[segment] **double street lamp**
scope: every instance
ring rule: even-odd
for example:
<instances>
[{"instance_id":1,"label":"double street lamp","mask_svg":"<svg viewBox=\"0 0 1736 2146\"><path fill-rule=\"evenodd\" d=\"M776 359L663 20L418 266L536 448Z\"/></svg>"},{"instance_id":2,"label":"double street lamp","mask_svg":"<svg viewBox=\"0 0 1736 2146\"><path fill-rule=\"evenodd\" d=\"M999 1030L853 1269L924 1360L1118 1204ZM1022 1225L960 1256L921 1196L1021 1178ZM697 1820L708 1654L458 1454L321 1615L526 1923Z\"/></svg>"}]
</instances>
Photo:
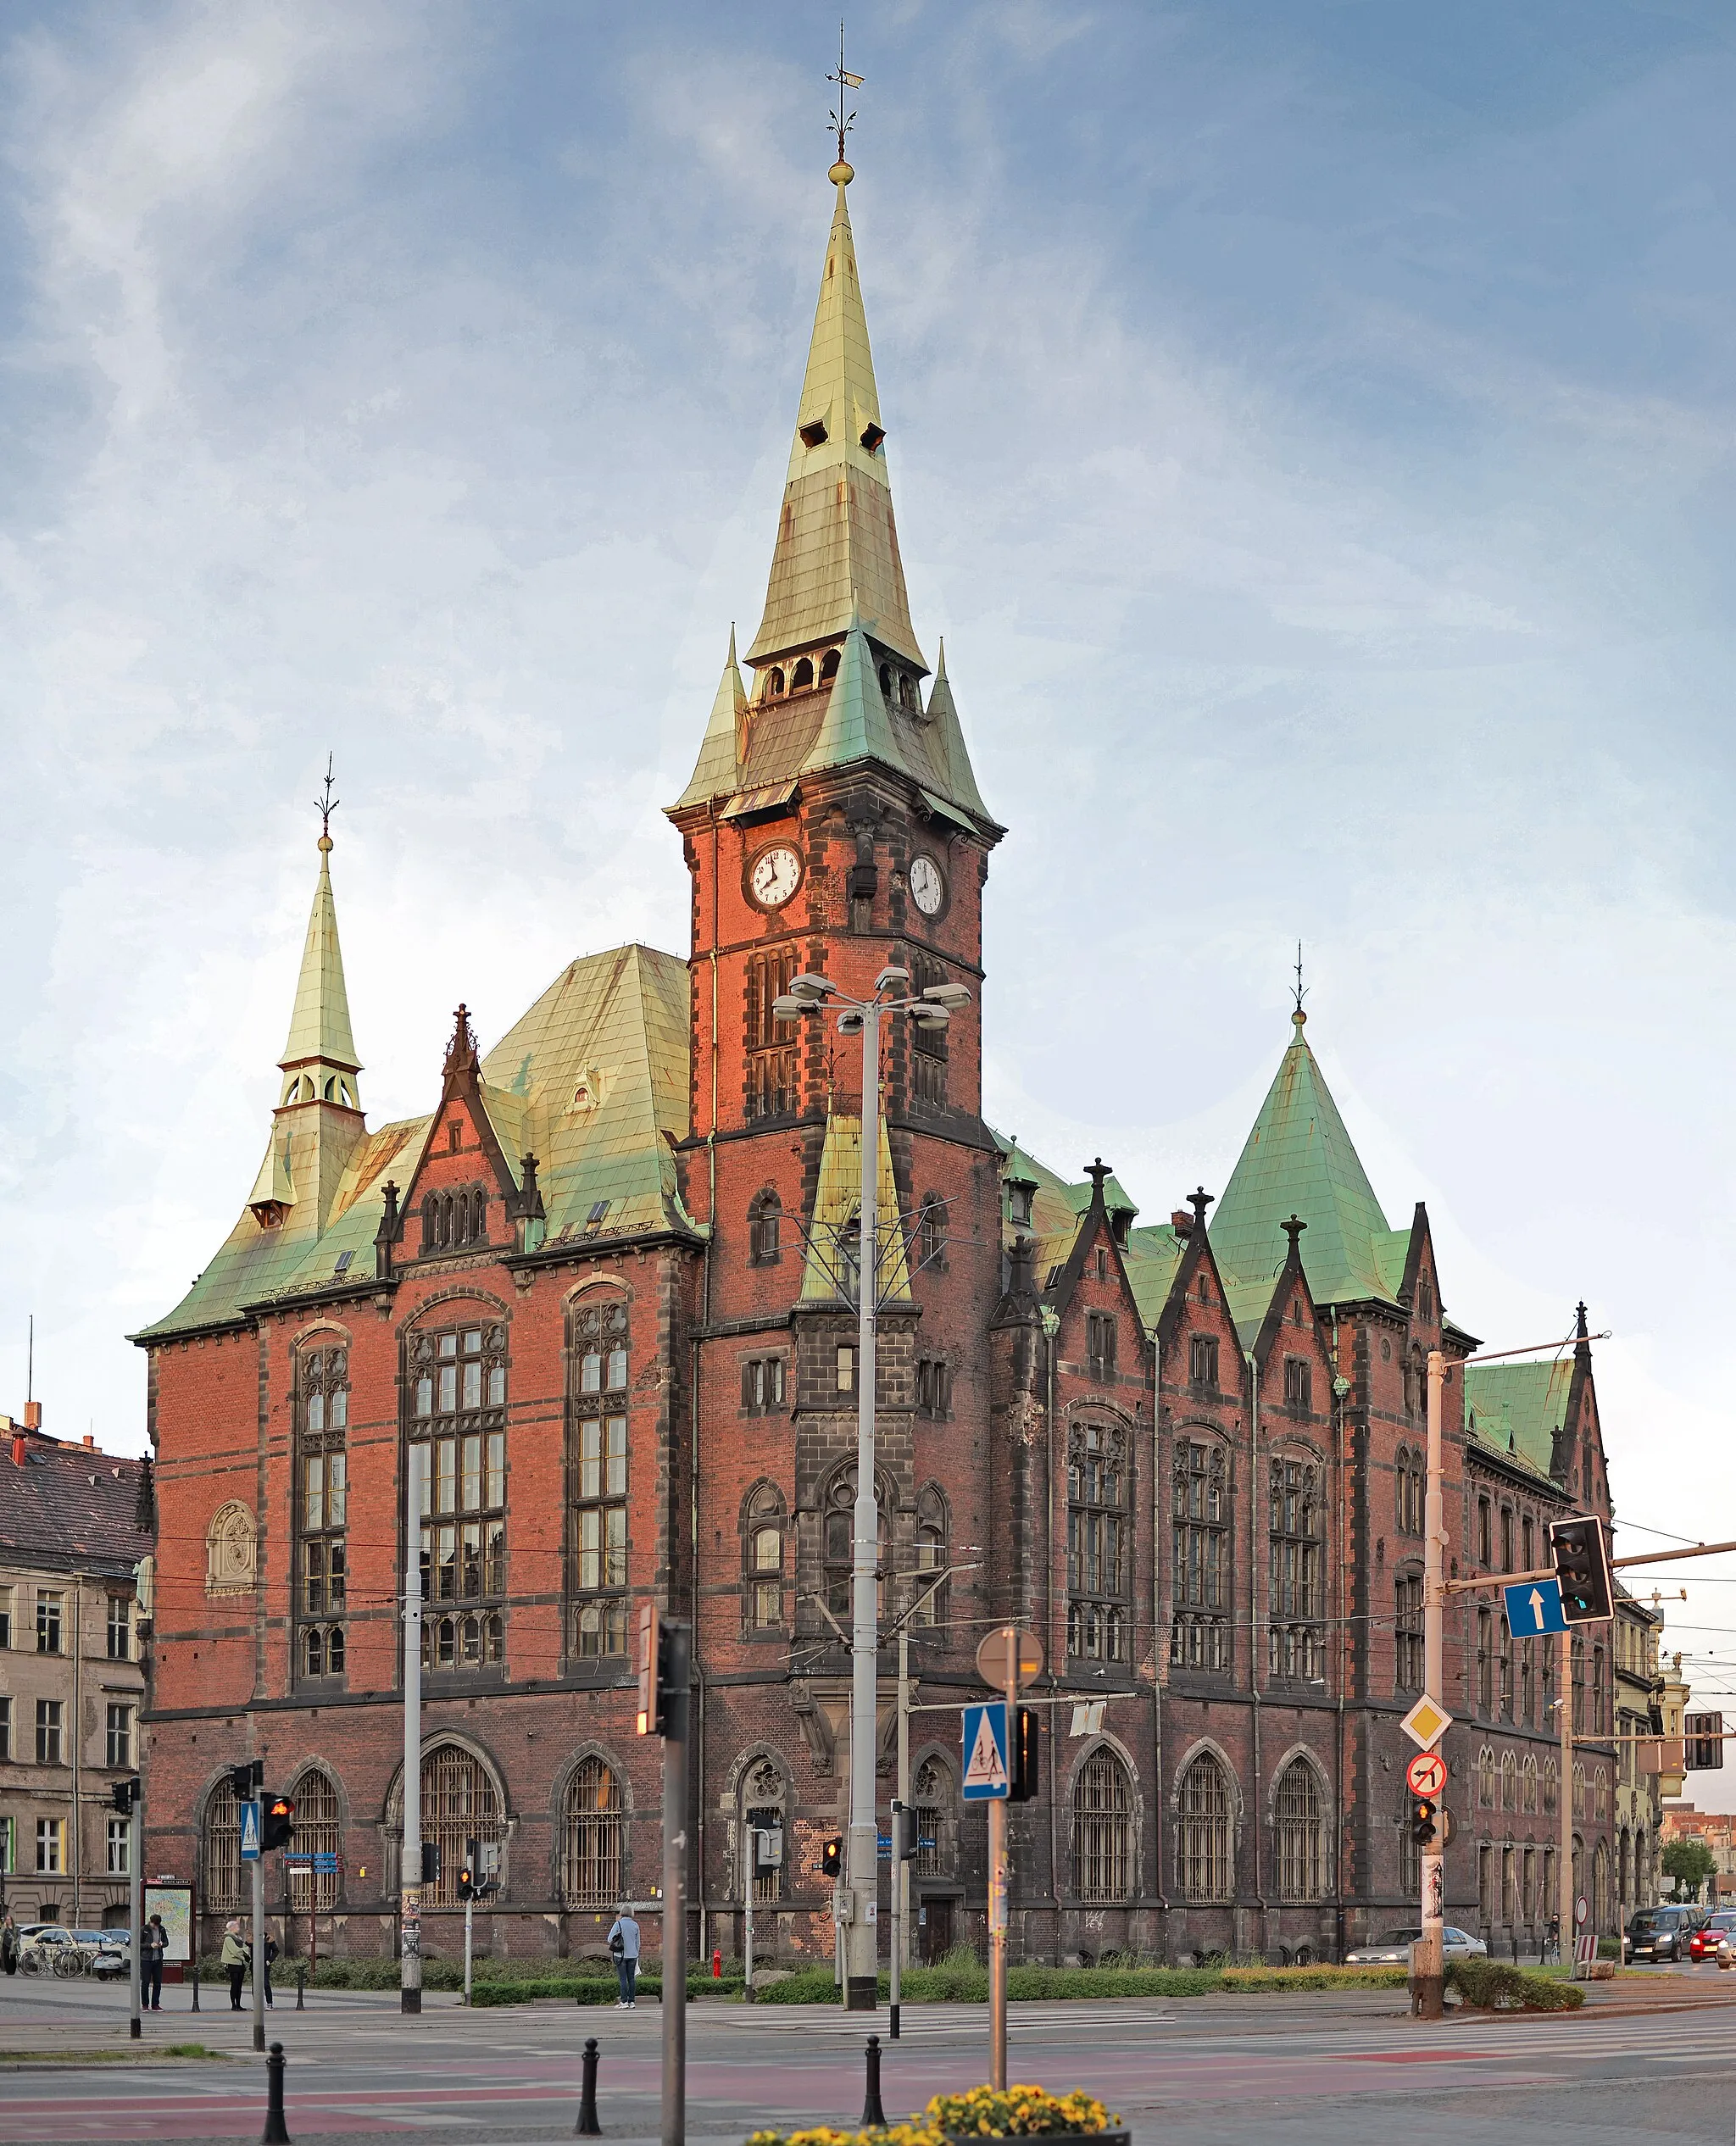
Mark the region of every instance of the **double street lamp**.
<instances>
[{"instance_id":1,"label":"double street lamp","mask_svg":"<svg viewBox=\"0 0 1736 2146\"><path fill-rule=\"evenodd\" d=\"M846 2004L855 2010L876 2008L877 1969L877 1827L874 1793L877 1740L877 1587L879 1554L878 1506L875 1491L876 1342L881 1262L881 1235L877 1204L880 1137L880 1038L882 1021L889 1015L904 1014L923 1030L943 1030L972 996L962 983L943 982L911 994L910 970L890 965L881 970L867 998L853 998L827 976L798 974L773 1004L773 1018L790 1024L819 1010L836 1010L838 1033L861 1036L863 1051L858 1265L857 1478L853 1522L850 1764L846 1884L834 1904L837 1919L847 1925Z\"/></svg>"}]
</instances>

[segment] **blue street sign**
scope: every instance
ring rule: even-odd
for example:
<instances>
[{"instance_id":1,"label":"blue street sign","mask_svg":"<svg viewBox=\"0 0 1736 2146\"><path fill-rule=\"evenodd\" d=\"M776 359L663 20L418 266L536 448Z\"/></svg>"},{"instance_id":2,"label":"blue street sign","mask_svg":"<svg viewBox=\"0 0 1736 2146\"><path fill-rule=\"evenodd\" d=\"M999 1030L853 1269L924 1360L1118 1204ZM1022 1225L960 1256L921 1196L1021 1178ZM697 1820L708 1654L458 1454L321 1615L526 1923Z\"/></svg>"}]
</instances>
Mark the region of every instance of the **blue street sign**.
<instances>
[{"instance_id":1,"label":"blue street sign","mask_svg":"<svg viewBox=\"0 0 1736 2146\"><path fill-rule=\"evenodd\" d=\"M1563 1612L1559 1581L1552 1576L1548 1579L1509 1585L1503 1589L1509 1629L1515 1637L1531 1637L1566 1632L1567 1626Z\"/></svg>"},{"instance_id":2,"label":"blue street sign","mask_svg":"<svg viewBox=\"0 0 1736 2146\"><path fill-rule=\"evenodd\" d=\"M257 1861L260 1858L261 1805L258 1799L249 1799L240 1804L240 1855L243 1861Z\"/></svg>"},{"instance_id":3,"label":"blue street sign","mask_svg":"<svg viewBox=\"0 0 1736 2146\"><path fill-rule=\"evenodd\" d=\"M1005 1799L1009 1795L1007 1704L1004 1699L966 1706L962 1709L964 1770L962 1794L965 1801Z\"/></svg>"}]
</instances>

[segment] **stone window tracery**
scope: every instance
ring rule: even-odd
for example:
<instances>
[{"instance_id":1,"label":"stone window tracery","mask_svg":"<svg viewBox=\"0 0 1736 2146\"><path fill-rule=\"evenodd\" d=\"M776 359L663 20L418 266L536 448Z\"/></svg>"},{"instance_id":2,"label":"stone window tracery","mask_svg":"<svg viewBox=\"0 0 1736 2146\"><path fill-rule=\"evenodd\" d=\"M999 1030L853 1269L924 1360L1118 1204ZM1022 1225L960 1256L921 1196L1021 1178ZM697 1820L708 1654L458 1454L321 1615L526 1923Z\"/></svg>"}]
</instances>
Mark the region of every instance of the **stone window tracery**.
<instances>
[{"instance_id":1,"label":"stone window tracery","mask_svg":"<svg viewBox=\"0 0 1736 2146\"><path fill-rule=\"evenodd\" d=\"M1269 1629L1269 1668L1271 1675L1314 1681L1323 1680L1325 1671L1323 1512L1319 1466L1310 1460L1281 1455L1271 1462L1269 1515L1271 1624Z\"/></svg>"},{"instance_id":2,"label":"stone window tracery","mask_svg":"<svg viewBox=\"0 0 1736 2146\"><path fill-rule=\"evenodd\" d=\"M1127 1601L1130 1560L1127 1512L1129 1487L1126 1431L1120 1426L1086 1422L1071 1427L1068 1454L1068 1653L1073 1659L1117 1664L1127 1660Z\"/></svg>"},{"instance_id":3,"label":"stone window tracery","mask_svg":"<svg viewBox=\"0 0 1736 2146\"><path fill-rule=\"evenodd\" d=\"M1183 1440L1177 1443L1174 1457L1172 1540L1175 1604L1171 1656L1175 1665L1222 1672L1231 1666L1229 1511L1228 1475L1225 1449L1219 1443Z\"/></svg>"},{"instance_id":4,"label":"stone window tracery","mask_svg":"<svg viewBox=\"0 0 1736 2146\"><path fill-rule=\"evenodd\" d=\"M441 1331L419 1332L412 1340L409 1443L422 1448L420 1544L424 1604L422 1665L434 1672L502 1664L505 1657L507 1335L503 1323L480 1322Z\"/></svg>"},{"instance_id":5,"label":"stone window tracery","mask_svg":"<svg viewBox=\"0 0 1736 2146\"><path fill-rule=\"evenodd\" d=\"M349 1393L347 1347L315 1346L298 1353L296 1368L297 1442L295 1521L297 1562L295 1658L301 1677L342 1676L346 1668L348 1586L347 1538L348 1513L347 1438Z\"/></svg>"},{"instance_id":6,"label":"stone window tracery","mask_svg":"<svg viewBox=\"0 0 1736 2146\"><path fill-rule=\"evenodd\" d=\"M627 1550L628 1411L631 1355L629 1309L624 1298L593 1294L581 1300L573 1315L571 1357L576 1372L570 1408L570 1586L576 1598L570 1612L570 1652L580 1660L625 1657L628 1648Z\"/></svg>"}]
</instances>

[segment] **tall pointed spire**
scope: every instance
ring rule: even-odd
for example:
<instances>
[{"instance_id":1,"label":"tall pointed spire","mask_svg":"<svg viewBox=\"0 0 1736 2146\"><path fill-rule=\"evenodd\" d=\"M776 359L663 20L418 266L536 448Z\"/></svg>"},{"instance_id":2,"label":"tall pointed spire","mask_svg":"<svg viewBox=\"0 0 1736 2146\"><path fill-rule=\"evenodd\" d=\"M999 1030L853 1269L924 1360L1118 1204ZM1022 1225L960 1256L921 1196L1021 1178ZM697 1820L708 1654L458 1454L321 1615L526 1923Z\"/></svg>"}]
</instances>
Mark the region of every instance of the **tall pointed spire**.
<instances>
[{"instance_id":1,"label":"tall pointed spire","mask_svg":"<svg viewBox=\"0 0 1736 2146\"><path fill-rule=\"evenodd\" d=\"M324 1100L359 1108L356 1077L360 1067L353 1037L329 864L332 847L328 820L318 842L320 861L288 1035L279 1064L285 1076L281 1104Z\"/></svg>"},{"instance_id":2,"label":"tall pointed spire","mask_svg":"<svg viewBox=\"0 0 1736 2146\"><path fill-rule=\"evenodd\" d=\"M894 523L878 400L846 197L852 168L841 159L832 169L836 199L762 622L746 659L756 668L844 632L855 612L872 641L926 672L911 622Z\"/></svg>"}]
</instances>

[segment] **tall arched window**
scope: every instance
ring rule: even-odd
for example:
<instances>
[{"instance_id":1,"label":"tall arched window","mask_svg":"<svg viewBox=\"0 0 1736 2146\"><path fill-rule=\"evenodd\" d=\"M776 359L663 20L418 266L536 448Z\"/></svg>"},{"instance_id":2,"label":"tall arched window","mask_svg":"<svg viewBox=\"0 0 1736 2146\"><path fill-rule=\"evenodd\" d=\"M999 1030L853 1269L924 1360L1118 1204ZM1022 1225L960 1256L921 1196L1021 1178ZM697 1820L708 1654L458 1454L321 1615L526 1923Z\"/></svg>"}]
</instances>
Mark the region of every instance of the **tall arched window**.
<instances>
[{"instance_id":1,"label":"tall arched window","mask_svg":"<svg viewBox=\"0 0 1736 2146\"><path fill-rule=\"evenodd\" d=\"M1274 1862L1277 1895L1282 1900L1300 1902L1325 1899L1327 1889L1327 1839L1318 1778L1307 1761L1299 1757L1292 1761L1280 1778L1274 1801Z\"/></svg>"},{"instance_id":2,"label":"tall arched window","mask_svg":"<svg viewBox=\"0 0 1736 2146\"><path fill-rule=\"evenodd\" d=\"M335 1859L329 1868L293 1861L287 1866L291 1912L298 1914L326 1914L337 1908L339 1893L338 1858L342 1848L339 1800L336 1787L323 1768L311 1766L298 1776L289 1792L296 1805L293 1845L296 1854Z\"/></svg>"},{"instance_id":3,"label":"tall arched window","mask_svg":"<svg viewBox=\"0 0 1736 2146\"><path fill-rule=\"evenodd\" d=\"M918 1495L915 1571L911 1582L911 1596L915 1605L911 1623L931 1629L945 1622L947 1582L934 1583L933 1576L945 1571L949 1554L949 1517L947 1499L938 1485L930 1484Z\"/></svg>"},{"instance_id":4,"label":"tall arched window","mask_svg":"<svg viewBox=\"0 0 1736 2146\"><path fill-rule=\"evenodd\" d=\"M622 1799L619 1779L604 1760L593 1755L584 1758L570 1774L565 1800L563 1849L563 1897L568 1908L605 1907L617 1904L622 1896L623 1837Z\"/></svg>"},{"instance_id":5,"label":"tall arched window","mask_svg":"<svg viewBox=\"0 0 1736 2146\"><path fill-rule=\"evenodd\" d=\"M580 1300L571 1316L570 1426L569 1583L574 1594L571 1653L581 1661L623 1658L628 1648L627 1553L628 1416L631 1361L629 1311L625 1298L593 1291Z\"/></svg>"},{"instance_id":6,"label":"tall arched window","mask_svg":"<svg viewBox=\"0 0 1736 2146\"><path fill-rule=\"evenodd\" d=\"M1132 1891L1132 1797L1126 1770L1112 1750L1100 1745L1082 1764L1074 1784L1072 1804L1072 1845L1075 1885L1081 1901L1110 1904L1127 1900Z\"/></svg>"},{"instance_id":7,"label":"tall arched window","mask_svg":"<svg viewBox=\"0 0 1736 2146\"><path fill-rule=\"evenodd\" d=\"M1230 1599L1229 1497L1224 1448L1217 1443L1182 1440L1177 1443L1174 1454L1172 1536L1175 1606L1171 1660L1177 1666L1218 1671L1230 1669Z\"/></svg>"},{"instance_id":8,"label":"tall arched window","mask_svg":"<svg viewBox=\"0 0 1736 2146\"><path fill-rule=\"evenodd\" d=\"M238 1804L227 1776L212 1788L206 1802L201 1844L201 1909L214 1913L229 1913L242 1908L248 1898L240 1854L240 1821Z\"/></svg>"},{"instance_id":9,"label":"tall arched window","mask_svg":"<svg viewBox=\"0 0 1736 2146\"><path fill-rule=\"evenodd\" d=\"M1520 1807L1522 1813L1534 1815L1538 1811L1538 1783L1537 1761L1534 1754L1527 1752L1522 1764L1520 1778L1521 1797Z\"/></svg>"},{"instance_id":10,"label":"tall arched window","mask_svg":"<svg viewBox=\"0 0 1736 2146\"><path fill-rule=\"evenodd\" d=\"M787 1864L785 1815L787 1790L784 1775L773 1760L763 1757L748 1769L743 1784L743 1882L752 1882L754 1904L771 1904L779 1899Z\"/></svg>"},{"instance_id":11,"label":"tall arched window","mask_svg":"<svg viewBox=\"0 0 1736 2146\"><path fill-rule=\"evenodd\" d=\"M1082 1423L1073 1425L1069 1437L1068 1518L1068 1653L1074 1659L1114 1663L1127 1660L1127 1598L1130 1577L1126 1509L1129 1489L1126 1433L1120 1426Z\"/></svg>"},{"instance_id":12,"label":"tall arched window","mask_svg":"<svg viewBox=\"0 0 1736 2146\"><path fill-rule=\"evenodd\" d=\"M776 1191L767 1187L756 1197L750 1211L749 1231L749 1259L752 1265L766 1265L780 1263L782 1204Z\"/></svg>"},{"instance_id":13,"label":"tall arched window","mask_svg":"<svg viewBox=\"0 0 1736 2146\"><path fill-rule=\"evenodd\" d=\"M1320 1682L1325 1674L1323 1510L1320 1493L1320 1471L1310 1459L1280 1455L1271 1461L1269 1514L1270 1584L1269 1670L1273 1676Z\"/></svg>"},{"instance_id":14,"label":"tall arched window","mask_svg":"<svg viewBox=\"0 0 1736 2146\"><path fill-rule=\"evenodd\" d=\"M1554 1815L1558 1811L1559 1782L1556 1762L1553 1757L1545 1759L1543 1766L1543 1808L1544 1815Z\"/></svg>"},{"instance_id":15,"label":"tall arched window","mask_svg":"<svg viewBox=\"0 0 1736 2146\"><path fill-rule=\"evenodd\" d=\"M751 1631L772 1631L783 1625L785 1512L782 1497L775 1486L764 1482L751 1491L744 1503L743 1525L746 1628Z\"/></svg>"},{"instance_id":16,"label":"tall arched window","mask_svg":"<svg viewBox=\"0 0 1736 2146\"><path fill-rule=\"evenodd\" d=\"M916 1835L916 1849L913 1874L918 1877L950 1877L955 1867L957 1819L953 1775L943 1760L932 1756L917 1767L914 1776L912 1798Z\"/></svg>"},{"instance_id":17,"label":"tall arched window","mask_svg":"<svg viewBox=\"0 0 1736 2146\"><path fill-rule=\"evenodd\" d=\"M776 1000L786 992L794 970L794 954L787 950L751 955L746 963L744 1038L746 1046L744 1115L751 1120L798 1109L798 1048L793 1027L776 1020L771 1009Z\"/></svg>"},{"instance_id":18,"label":"tall arched window","mask_svg":"<svg viewBox=\"0 0 1736 2146\"><path fill-rule=\"evenodd\" d=\"M1232 1899L1233 1885L1231 1793L1227 1777L1220 1762L1209 1753L1201 1753L1189 1764L1180 1785L1177 1839L1177 1890L1184 1899L1195 1902L1223 1902Z\"/></svg>"},{"instance_id":19,"label":"tall arched window","mask_svg":"<svg viewBox=\"0 0 1736 2146\"><path fill-rule=\"evenodd\" d=\"M849 1631L853 1615L852 1590L854 1565L854 1510L856 1492L856 1471L851 1464L836 1472L824 1502L822 1515L822 1549L825 1599L832 1616ZM883 1504L876 1504L877 1543L876 1569L882 1576L876 1582L876 1595L883 1611L886 1525Z\"/></svg>"},{"instance_id":20,"label":"tall arched window","mask_svg":"<svg viewBox=\"0 0 1736 2146\"><path fill-rule=\"evenodd\" d=\"M347 1347L337 1345L299 1351L295 1368L297 1432L297 1485L294 1510L298 1574L295 1594L295 1663L300 1677L337 1676L345 1672L347 1655L347 1441L348 1387Z\"/></svg>"},{"instance_id":21,"label":"tall arched window","mask_svg":"<svg viewBox=\"0 0 1736 2146\"><path fill-rule=\"evenodd\" d=\"M1496 1766L1493 1748L1485 1745L1479 1749L1476 1763L1477 1799L1479 1808L1494 1808L1496 1791Z\"/></svg>"},{"instance_id":22,"label":"tall arched window","mask_svg":"<svg viewBox=\"0 0 1736 2146\"><path fill-rule=\"evenodd\" d=\"M411 1341L409 1441L422 1448L420 1553L423 1598L428 1609L422 1626L424 1670L446 1671L504 1661L506 1581L506 1329L504 1324L481 1324L417 1332Z\"/></svg>"},{"instance_id":23,"label":"tall arched window","mask_svg":"<svg viewBox=\"0 0 1736 2146\"><path fill-rule=\"evenodd\" d=\"M1422 1574L1411 1572L1399 1575L1394 1581L1395 1623L1394 1681L1399 1691L1421 1691L1423 1679L1424 1643L1423 1619L1423 1582Z\"/></svg>"},{"instance_id":24,"label":"tall arched window","mask_svg":"<svg viewBox=\"0 0 1736 2146\"><path fill-rule=\"evenodd\" d=\"M1401 1535L1420 1537L1423 1532L1426 1481L1424 1454L1403 1444L1398 1449L1395 1465L1396 1493L1396 1530Z\"/></svg>"},{"instance_id":25,"label":"tall arched window","mask_svg":"<svg viewBox=\"0 0 1736 2146\"><path fill-rule=\"evenodd\" d=\"M1500 1782L1500 1807L1504 1810L1515 1810L1517 1802L1516 1793L1517 1776L1515 1754L1510 1750L1503 1750L1499 1761Z\"/></svg>"},{"instance_id":26,"label":"tall arched window","mask_svg":"<svg viewBox=\"0 0 1736 2146\"><path fill-rule=\"evenodd\" d=\"M472 1839L483 1844L502 1841L505 1830L493 1782L480 1760L464 1747L448 1743L425 1751L421 1762L421 1833L424 1843L435 1842L441 1850L441 1876L437 1883L422 1888L425 1908L458 1905L458 1874L466 1860L466 1843ZM402 1785L398 1793L398 1823L402 1826Z\"/></svg>"}]
</instances>

